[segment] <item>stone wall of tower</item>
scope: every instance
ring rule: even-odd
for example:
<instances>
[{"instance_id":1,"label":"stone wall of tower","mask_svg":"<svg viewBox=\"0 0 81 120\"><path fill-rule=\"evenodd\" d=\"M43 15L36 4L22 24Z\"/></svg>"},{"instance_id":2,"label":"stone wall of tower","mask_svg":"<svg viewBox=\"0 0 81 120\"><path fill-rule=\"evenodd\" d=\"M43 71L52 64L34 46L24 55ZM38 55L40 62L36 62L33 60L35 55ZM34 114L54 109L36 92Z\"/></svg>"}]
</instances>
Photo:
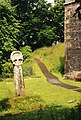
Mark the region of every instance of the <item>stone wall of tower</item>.
<instances>
[{"instance_id":1,"label":"stone wall of tower","mask_svg":"<svg viewBox=\"0 0 81 120\"><path fill-rule=\"evenodd\" d=\"M75 3L75 0L65 0L65 18L64 33L65 49L65 78L74 79L77 72L81 72L81 19L79 18L80 16L81 11L80 9L78 14L78 11L76 14L76 10L80 5L79 3Z\"/></svg>"}]
</instances>

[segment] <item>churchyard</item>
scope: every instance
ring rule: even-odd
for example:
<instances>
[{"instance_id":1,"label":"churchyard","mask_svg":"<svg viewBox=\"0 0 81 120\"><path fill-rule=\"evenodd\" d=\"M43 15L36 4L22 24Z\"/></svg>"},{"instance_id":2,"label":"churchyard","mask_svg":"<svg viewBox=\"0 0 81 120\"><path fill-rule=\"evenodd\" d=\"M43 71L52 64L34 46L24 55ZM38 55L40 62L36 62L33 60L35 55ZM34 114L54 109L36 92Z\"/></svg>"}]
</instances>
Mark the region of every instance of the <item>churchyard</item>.
<instances>
[{"instance_id":1,"label":"churchyard","mask_svg":"<svg viewBox=\"0 0 81 120\"><path fill-rule=\"evenodd\" d=\"M15 120L13 119L19 120L23 120L21 119L28 120L26 119L30 120L34 119L35 120L43 120L47 119L51 120L55 119L62 120L68 120L68 117L71 116L70 119L71 120L77 120L75 119L79 120L80 116L80 112L77 111L81 111L80 103L81 101L81 93L77 92L61 87L57 86L47 82L47 80L43 73L41 71L37 64L33 59L33 58L37 57L43 61L50 72L57 76L61 82L71 85L79 87L81 87L81 82L76 82L72 80L64 80L64 79L61 73L59 72L60 68L60 64L59 57L63 57L64 53L64 44L59 44L54 47L45 47L37 50L33 53L31 55L30 60L28 63L27 60L24 61L23 66L24 70L26 69L28 65L31 65L33 70L33 74L30 76L24 76L25 85L25 89L26 95L24 96L15 97L14 94L14 80L13 78L9 78L5 79L0 82L0 119L5 120ZM55 68L54 73L52 72L53 67ZM54 64L52 66L52 63L56 63ZM59 63L59 67L57 66ZM24 73L25 75L25 71L23 71ZM51 58L52 55L52 60ZM76 115L76 119L75 117Z\"/></svg>"}]
</instances>

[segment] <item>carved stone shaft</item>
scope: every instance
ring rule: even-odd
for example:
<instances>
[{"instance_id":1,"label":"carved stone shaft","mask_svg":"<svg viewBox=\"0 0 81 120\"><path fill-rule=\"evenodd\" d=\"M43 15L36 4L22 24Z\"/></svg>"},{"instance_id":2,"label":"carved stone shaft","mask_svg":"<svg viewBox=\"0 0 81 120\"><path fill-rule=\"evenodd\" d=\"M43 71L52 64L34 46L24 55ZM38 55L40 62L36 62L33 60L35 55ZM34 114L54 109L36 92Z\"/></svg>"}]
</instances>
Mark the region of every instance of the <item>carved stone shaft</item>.
<instances>
[{"instance_id":1,"label":"carved stone shaft","mask_svg":"<svg viewBox=\"0 0 81 120\"><path fill-rule=\"evenodd\" d=\"M21 96L25 94L25 86L22 72L22 67L20 66L14 66L14 76L15 90L15 95L17 96Z\"/></svg>"},{"instance_id":2,"label":"carved stone shaft","mask_svg":"<svg viewBox=\"0 0 81 120\"><path fill-rule=\"evenodd\" d=\"M25 95L25 86L23 77L22 68L23 57L21 52L19 51L13 51L11 54L11 59L13 63L14 67L14 76L15 90L15 95L17 96L21 96Z\"/></svg>"}]
</instances>

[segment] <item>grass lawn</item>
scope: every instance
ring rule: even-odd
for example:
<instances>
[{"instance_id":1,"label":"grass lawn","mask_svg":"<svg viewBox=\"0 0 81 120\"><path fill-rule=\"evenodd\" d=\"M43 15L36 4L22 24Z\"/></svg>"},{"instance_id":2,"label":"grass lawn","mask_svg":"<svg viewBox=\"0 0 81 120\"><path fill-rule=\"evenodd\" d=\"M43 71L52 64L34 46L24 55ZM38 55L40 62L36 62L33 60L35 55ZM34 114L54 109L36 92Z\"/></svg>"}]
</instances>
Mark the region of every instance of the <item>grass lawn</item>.
<instances>
[{"instance_id":1,"label":"grass lawn","mask_svg":"<svg viewBox=\"0 0 81 120\"><path fill-rule=\"evenodd\" d=\"M11 119L13 118L14 120L15 114L18 120L19 120L19 117L23 118L23 114L25 114L27 118L29 113L34 114L35 114L38 120L38 111L40 111L40 113L40 117L43 113L42 114L43 110L46 117L47 116L49 111L51 110L53 113L55 110L55 114L57 114L57 111L60 110L63 112L63 109L67 111L72 109L79 105L81 100L81 93L75 92L74 91L59 87L58 87L47 82L46 78L44 78L44 76L40 78L25 78L26 96L24 97L14 97L14 86L13 82L14 81L10 82L8 80L1 82L0 83L0 114L1 118L6 119L6 120L10 118ZM71 101L72 101L72 103L68 103ZM44 118L43 118L44 120L46 119ZM53 118L49 119L51 120ZM29 118L27 119L29 120ZM32 118L30 119L32 120ZM22 120L21 118L20 120Z\"/></svg>"},{"instance_id":2,"label":"grass lawn","mask_svg":"<svg viewBox=\"0 0 81 120\"><path fill-rule=\"evenodd\" d=\"M53 48L48 48L49 50L49 52L47 52L45 47L42 51L42 49L39 50L43 52L39 54L38 50L34 52L31 56L31 63L33 70L33 75L30 77L26 76L24 77L25 81L25 84L26 96L20 97L14 97L14 80L10 78L5 79L5 80L0 82L0 120L81 120L81 114L80 116L81 110L81 93L67 89L53 85L47 82L47 80L43 74L40 70L37 64L32 58L38 56L46 65L50 72L51 72L60 78L59 79L59 80L65 83L76 86L81 87L81 82L77 82L69 80L64 80L62 76L58 70L60 69L54 69L52 68L55 66L57 68L58 68L58 64L57 66L55 63L59 63L60 65L58 58L59 60L59 50L58 52L57 59L56 56L57 55L54 55L56 59L55 60L57 61L52 65L55 65L53 66L49 64L54 61L49 57L49 53L52 57L52 54L54 54ZM26 61L24 61L24 68L26 65ZM60 49L64 47L61 44ZM61 56L63 56L63 52L62 51ZM54 49L58 49L58 47ZM46 59L48 60L46 63ZM38 51L38 55L37 53ZM51 55L50 53L51 51Z\"/></svg>"}]
</instances>

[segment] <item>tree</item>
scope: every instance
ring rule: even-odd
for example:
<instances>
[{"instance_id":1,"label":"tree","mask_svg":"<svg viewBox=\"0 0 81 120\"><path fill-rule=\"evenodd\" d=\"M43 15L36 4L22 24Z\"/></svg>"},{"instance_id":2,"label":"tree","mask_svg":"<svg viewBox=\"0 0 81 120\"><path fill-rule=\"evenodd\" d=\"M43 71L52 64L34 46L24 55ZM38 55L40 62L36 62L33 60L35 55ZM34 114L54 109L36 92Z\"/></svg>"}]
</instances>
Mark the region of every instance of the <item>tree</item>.
<instances>
[{"instance_id":1,"label":"tree","mask_svg":"<svg viewBox=\"0 0 81 120\"><path fill-rule=\"evenodd\" d=\"M55 32L54 30L56 37L57 35L57 40L55 41L58 41L63 42L64 40L64 0L56 0L54 6L53 10L54 12L54 22L53 26L55 27Z\"/></svg>"},{"instance_id":2,"label":"tree","mask_svg":"<svg viewBox=\"0 0 81 120\"><path fill-rule=\"evenodd\" d=\"M48 46L52 45L53 42L57 37L54 32L54 28L49 27L51 26L46 26L46 28L42 30L38 33L38 38L40 46Z\"/></svg>"},{"instance_id":3,"label":"tree","mask_svg":"<svg viewBox=\"0 0 81 120\"><path fill-rule=\"evenodd\" d=\"M14 49L15 51L18 44L18 39L17 39L19 32L20 25L18 20L15 19L15 13L14 15L15 11L15 7L12 7L11 4L10 0L6 0L0 3L0 64L1 65L0 68L0 70L2 66L1 64L2 64L6 62L10 58L10 54ZM3 70L0 71L1 72Z\"/></svg>"},{"instance_id":4,"label":"tree","mask_svg":"<svg viewBox=\"0 0 81 120\"><path fill-rule=\"evenodd\" d=\"M20 28L21 33L19 37L19 40L20 46L27 45L31 46L31 47L33 50L37 48L37 47L41 47L45 45L51 45L53 41L63 41L63 28L64 12L64 8L63 6L64 0L56 0L53 8L50 3L48 3L44 0L23 0L25 1L19 0L15 0L17 1L12 0L12 4L18 6L16 7L17 13L16 18L19 20L21 20L21 30Z\"/></svg>"},{"instance_id":5,"label":"tree","mask_svg":"<svg viewBox=\"0 0 81 120\"><path fill-rule=\"evenodd\" d=\"M23 45L28 45L32 47L32 49L36 49L34 48L39 47L43 45L47 45L45 44L42 43L45 43L44 39L44 38L42 39L38 37L42 36L40 35L42 31L46 32L46 34L43 34L43 36L45 35L46 37L47 32L47 27L51 32L52 34L53 32L53 30L51 30L53 21L52 22L53 18L53 12L51 8L52 7L50 3L48 3L44 0L27 0L26 2L26 0L22 2L22 3L21 5L21 1L14 2L15 5L18 5L17 10L17 19L20 19L21 21L21 25L22 25L21 29L21 33L19 38L19 42L22 47L23 43L25 44ZM51 39L52 40L49 41L48 37L45 38L47 38L47 42L46 43L50 43L50 41L52 41L53 40L54 42L53 37L49 39ZM21 9L18 8L22 7L21 8ZM54 36L54 35L55 34L51 35ZM41 42L42 44L40 44Z\"/></svg>"}]
</instances>

